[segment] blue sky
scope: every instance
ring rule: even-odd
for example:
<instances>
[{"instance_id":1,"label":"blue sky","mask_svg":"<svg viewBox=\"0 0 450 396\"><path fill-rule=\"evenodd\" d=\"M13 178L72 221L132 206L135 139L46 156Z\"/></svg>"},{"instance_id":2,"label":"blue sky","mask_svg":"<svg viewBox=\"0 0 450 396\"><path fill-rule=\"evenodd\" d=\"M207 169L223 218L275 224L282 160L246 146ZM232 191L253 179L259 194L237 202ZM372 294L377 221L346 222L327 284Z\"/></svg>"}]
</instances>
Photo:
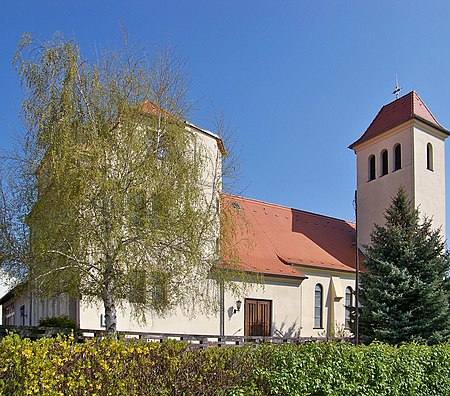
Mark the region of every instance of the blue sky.
<instances>
[{"instance_id":1,"label":"blue sky","mask_svg":"<svg viewBox=\"0 0 450 396\"><path fill-rule=\"evenodd\" d=\"M396 74L404 94L415 88L441 124L450 129L450 3L446 1L347 0L339 1L238 1L112 0L106 1L2 0L0 8L0 148L10 147L12 134L21 128L17 115L20 104L20 88L11 61L21 34L27 30L49 39L56 30L76 39L88 54L98 44L120 44L120 23L128 27L130 39L151 45L156 42L173 45L189 61L191 81L190 97L199 103L191 121L208 129L212 128L212 109L222 110L237 134L241 148L242 195L249 197L350 220L354 219L352 202L355 186L355 154L346 147L363 133L382 106L392 101ZM447 158L447 173L450 174L450 158Z\"/></svg>"}]
</instances>

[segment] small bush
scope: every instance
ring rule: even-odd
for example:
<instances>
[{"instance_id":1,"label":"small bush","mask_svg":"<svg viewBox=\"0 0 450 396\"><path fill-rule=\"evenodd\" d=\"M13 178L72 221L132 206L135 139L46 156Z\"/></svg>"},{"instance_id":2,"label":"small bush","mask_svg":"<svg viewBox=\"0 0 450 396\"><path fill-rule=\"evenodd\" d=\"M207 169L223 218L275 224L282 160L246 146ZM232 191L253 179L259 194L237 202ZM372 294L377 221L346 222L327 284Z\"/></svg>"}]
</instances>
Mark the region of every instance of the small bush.
<instances>
[{"instance_id":1,"label":"small bush","mask_svg":"<svg viewBox=\"0 0 450 396\"><path fill-rule=\"evenodd\" d=\"M58 316L42 318L39 322L39 326L46 327L57 327L62 328L77 329L78 327L76 322L68 316L66 315L62 315L64 316Z\"/></svg>"}]
</instances>

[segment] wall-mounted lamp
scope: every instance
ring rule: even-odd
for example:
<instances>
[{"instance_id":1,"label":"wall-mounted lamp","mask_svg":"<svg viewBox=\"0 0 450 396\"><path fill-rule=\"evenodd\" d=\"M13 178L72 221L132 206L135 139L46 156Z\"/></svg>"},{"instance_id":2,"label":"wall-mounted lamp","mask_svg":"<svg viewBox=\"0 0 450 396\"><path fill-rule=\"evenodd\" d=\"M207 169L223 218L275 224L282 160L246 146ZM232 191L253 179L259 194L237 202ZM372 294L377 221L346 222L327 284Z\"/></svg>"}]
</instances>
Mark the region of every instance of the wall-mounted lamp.
<instances>
[{"instance_id":1,"label":"wall-mounted lamp","mask_svg":"<svg viewBox=\"0 0 450 396\"><path fill-rule=\"evenodd\" d=\"M236 313L240 311L241 306L242 302L241 300L237 300L236 303L236 308L234 309L234 313Z\"/></svg>"}]
</instances>

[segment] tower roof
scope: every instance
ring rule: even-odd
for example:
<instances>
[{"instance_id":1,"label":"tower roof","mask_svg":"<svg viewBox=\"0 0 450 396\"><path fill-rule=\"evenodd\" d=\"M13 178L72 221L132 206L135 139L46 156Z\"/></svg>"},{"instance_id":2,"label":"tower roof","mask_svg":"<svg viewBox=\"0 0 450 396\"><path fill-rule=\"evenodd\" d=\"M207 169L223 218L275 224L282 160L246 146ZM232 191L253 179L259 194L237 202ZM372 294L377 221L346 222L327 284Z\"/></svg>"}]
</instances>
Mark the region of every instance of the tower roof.
<instances>
[{"instance_id":1,"label":"tower roof","mask_svg":"<svg viewBox=\"0 0 450 396\"><path fill-rule=\"evenodd\" d=\"M443 132L447 135L450 135L450 132L441 125L432 114L427 107L416 91L411 91L411 92L396 100L382 107L378 114L361 137L349 146L350 149L381 134L390 129L414 118L426 123Z\"/></svg>"}]
</instances>

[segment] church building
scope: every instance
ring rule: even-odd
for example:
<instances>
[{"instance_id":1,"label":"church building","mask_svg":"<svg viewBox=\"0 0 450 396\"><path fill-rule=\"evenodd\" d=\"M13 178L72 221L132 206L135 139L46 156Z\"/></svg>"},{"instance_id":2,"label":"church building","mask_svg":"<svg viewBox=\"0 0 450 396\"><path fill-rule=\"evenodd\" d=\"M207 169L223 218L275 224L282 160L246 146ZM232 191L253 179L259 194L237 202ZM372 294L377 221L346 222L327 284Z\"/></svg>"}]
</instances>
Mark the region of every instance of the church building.
<instances>
[{"instance_id":1,"label":"church building","mask_svg":"<svg viewBox=\"0 0 450 396\"><path fill-rule=\"evenodd\" d=\"M200 314L192 319L179 310L163 318L149 315L146 326L138 324L124 311L118 311L118 330L219 335L313 337L350 335L350 312L355 303L356 260L363 262L364 245L370 244L370 233L374 224L383 224L383 214L393 195L403 186L420 213L433 218L433 226L445 235L445 140L450 134L436 119L416 92L413 91L382 107L365 132L348 147L356 153L357 173L357 225L352 222L247 198L225 195L224 202L230 204L237 217L245 218L245 225L235 237L250 243L237 243L240 264L251 280L254 274L255 283L242 295L234 295L228 291L218 293L221 303L221 311L211 316ZM36 301L26 296L20 297L10 291L0 301L3 308L3 324L36 325L41 317L67 314L73 317L82 329L103 329L103 307L86 306L82 301L61 296L53 301ZM210 144L219 147L221 143L216 135L204 133ZM264 279L262 284L255 281L261 273Z\"/></svg>"}]
</instances>

